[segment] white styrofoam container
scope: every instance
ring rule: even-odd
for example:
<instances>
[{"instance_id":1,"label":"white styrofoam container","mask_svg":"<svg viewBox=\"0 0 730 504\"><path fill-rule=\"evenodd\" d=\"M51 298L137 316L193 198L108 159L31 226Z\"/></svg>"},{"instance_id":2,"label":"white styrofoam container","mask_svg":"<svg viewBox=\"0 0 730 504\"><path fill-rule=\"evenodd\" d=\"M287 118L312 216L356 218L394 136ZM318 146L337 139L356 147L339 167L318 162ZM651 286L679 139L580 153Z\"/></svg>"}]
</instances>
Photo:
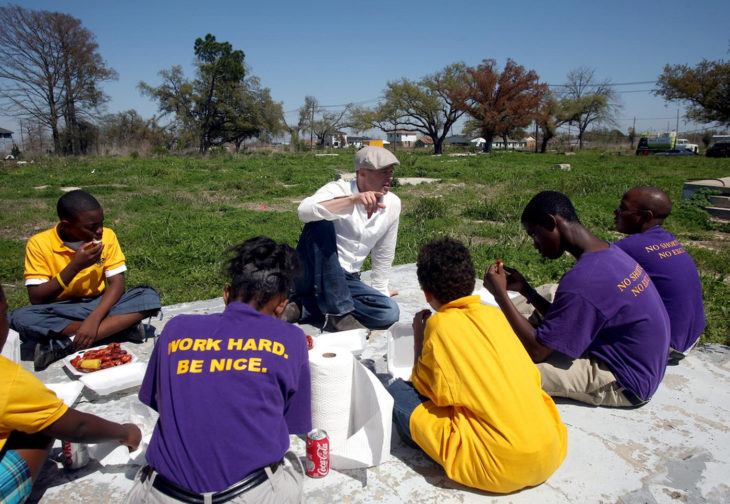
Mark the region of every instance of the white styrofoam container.
<instances>
[{"instance_id":1,"label":"white styrofoam container","mask_svg":"<svg viewBox=\"0 0 730 504\"><path fill-rule=\"evenodd\" d=\"M352 330L328 333L323 333L312 337L315 350L318 346L335 347L345 349L351 352L359 352L365 349L366 343L366 339L369 333L368 329L354 329Z\"/></svg>"},{"instance_id":2,"label":"white styrofoam container","mask_svg":"<svg viewBox=\"0 0 730 504\"><path fill-rule=\"evenodd\" d=\"M98 395L105 395L138 386L142 383L146 369L146 364L141 362L133 362L127 364L106 369L91 373L85 374L79 378L79 381Z\"/></svg>"},{"instance_id":3,"label":"white styrofoam container","mask_svg":"<svg viewBox=\"0 0 730 504\"><path fill-rule=\"evenodd\" d=\"M11 361L15 363L20 363L20 342L19 335L15 330L9 329L7 338L5 343L2 349L1 355L5 357Z\"/></svg>"},{"instance_id":4,"label":"white styrofoam container","mask_svg":"<svg viewBox=\"0 0 730 504\"><path fill-rule=\"evenodd\" d=\"M482 304L491 306L498 307L498 305L494 297L486 288L483 287L475 290L472 295L479 295ZM507 291L509 298L513 299L520 296L519 292L511 291Z\"/></svg>"},{"instance_id":5,"label":"white styrofoam container","mask_svg":"<svg viewBox=\"0 0 730 504\"><path fill-rule=\"evenodd\" d=\"M404 380L410 380L414 361L414 339L412 327L410 324L399 322L391 326L387 333L387 368L389 373L395 378L400 378Z\"/></svg>"},{"instance_id":6,"label":"white styrofoam container","mask_svg":"<svg viewBox=\"0 0 730 504\"><path fill-rule=\"evenodd\" d=\"M58 398L62 399L67 406L72 407L82 392L84 385L76 380L71 382L55 383L45 383L44 385L55 393Z\"/></svg>"}]
</instances>

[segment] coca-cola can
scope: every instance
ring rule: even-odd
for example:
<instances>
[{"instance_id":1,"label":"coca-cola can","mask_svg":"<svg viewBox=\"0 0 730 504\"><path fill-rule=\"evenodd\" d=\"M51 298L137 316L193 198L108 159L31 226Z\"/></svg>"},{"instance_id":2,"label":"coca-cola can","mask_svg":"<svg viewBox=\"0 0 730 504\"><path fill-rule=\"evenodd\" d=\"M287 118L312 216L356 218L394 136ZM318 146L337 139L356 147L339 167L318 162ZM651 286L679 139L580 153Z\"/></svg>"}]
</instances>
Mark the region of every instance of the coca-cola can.
<instances>
[{"instance_id":1,"label":"coca-cola can","mask_svg":"<svg viewBox=\"0 0 730 504\"><path fill-rule=\"evenodd\" d=\"M89 454L87 445L82 443L75 443L67 441L62 441L62 456L63 464L66 469L78 469L86 466L89 462Z\"/></svg>"},{"instance_id":2,"label":"coca-cola can","mask_svg":"<svg viewBox=\"0 0 730 504\"><path fill-rule=\"evenodd\" d=\"M321 478L328 474L330 465L329 446L329 441L327 433L321 429L314 429L306 435L306 455L307 459L306 468L306 474L313 478Z\"/></svg>"}]
</instances>

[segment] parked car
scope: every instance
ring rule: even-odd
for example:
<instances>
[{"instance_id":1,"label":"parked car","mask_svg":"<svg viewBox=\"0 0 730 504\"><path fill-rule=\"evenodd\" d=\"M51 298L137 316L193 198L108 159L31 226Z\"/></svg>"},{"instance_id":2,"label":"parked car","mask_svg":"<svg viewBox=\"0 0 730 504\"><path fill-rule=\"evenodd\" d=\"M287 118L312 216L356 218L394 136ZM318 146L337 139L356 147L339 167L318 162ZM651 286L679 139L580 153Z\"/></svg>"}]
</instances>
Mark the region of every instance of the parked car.
<instances>
[{"instance_id":1,"label":"parked car","mask_svg":"<svg viewBox=\"0 0 730 504\"><path fill-rule=\"evenodd\" d=\"M730 142L717 142L710 146L706 151L706 157L730 157Z\"/></svg>"},{"instance_id":2,"label":"parked car","mask_svg":"<svg viewBox=\"0 0 730 504\"><path fill-rule=\"evenodd\" d=\"M697 154L692 151L684 149L672 149L670 150L654 152L653 155L658 156L693 156Z\"/></svg>"}]
</instances>

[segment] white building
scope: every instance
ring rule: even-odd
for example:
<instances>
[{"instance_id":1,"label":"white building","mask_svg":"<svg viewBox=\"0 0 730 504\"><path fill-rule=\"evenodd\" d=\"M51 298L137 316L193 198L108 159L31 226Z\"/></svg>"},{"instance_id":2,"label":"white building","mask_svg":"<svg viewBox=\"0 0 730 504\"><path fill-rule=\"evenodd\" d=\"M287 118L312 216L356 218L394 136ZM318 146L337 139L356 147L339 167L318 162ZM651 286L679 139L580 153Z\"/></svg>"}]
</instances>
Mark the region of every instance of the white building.
<instances>
[{"instance_id":1,"label":"white building","mask_svg":"<svg viewBox=\"0 0 730 504\"><path fill-rule=\"evenodd\" d=\"M398 143L409 147L414 145L418 138L418 132L414 131L406 130L392 130L386 132L387 136L387 141L390 143Z\"/></svg>"}]
</instances>

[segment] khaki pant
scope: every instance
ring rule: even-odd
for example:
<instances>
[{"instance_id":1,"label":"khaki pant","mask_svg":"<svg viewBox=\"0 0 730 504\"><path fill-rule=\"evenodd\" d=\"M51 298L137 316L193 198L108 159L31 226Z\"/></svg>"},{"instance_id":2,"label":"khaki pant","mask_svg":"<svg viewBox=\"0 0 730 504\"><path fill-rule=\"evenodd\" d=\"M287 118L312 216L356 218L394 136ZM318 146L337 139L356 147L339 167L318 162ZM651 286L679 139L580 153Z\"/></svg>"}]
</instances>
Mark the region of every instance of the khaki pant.
<instances>
[{"instance_id":1,"label":"khaki pant","mask_svg":"<svg viewBox=\"0 0 730 504\"><path fill-rule=\"evenodd\" d=\"M541 374L543 390L553 397L562 397L597 406L630 407L636 405L627 399L623 392L623 388L617 382L615 377L606 364L598 359L589 356L577 359L573 359L558 352L553 352L546 361L536 364ZM518 311L529 320L533 327L537 327L542 321L543 317L528 303L522 295L513 301ZM554 298L559 284L543 284L536 289L541 296L551 302Z\"/></svg>"},{"instance_id":2,"label":"khaki pant","mask_svg":"<svg viewBox=\"0 0 730 504\"><path fill-rule=\"evenodd\" d=\"M302 489L302 467L298 460L296 461L297 469L285 461L273 474L268 466L265 470L269 479L254 488L226 502L232 504L300 504L304 502L304 497ZM141 469L136 475L134 485L127 497L125 504L176 504L181 502L160 492L152 486L157 473L153 472L152 476L141 482ZM209 495L203 494L206 504L211 501ZM285 459L290 457L288 453Z\"/></svg>"},{"instance_id":3,"label":"khaki pant","mask_svg":"<svg viewBox=\"0 0 730 504\"><path fill-rule=\"evenodd\" d=\"M573 359L558 352L553 352L546 361L536 364L541 374L542 386L543 390L552 397L562 397L597 406L628 407L636 406L623 394L624 388L617 383L614 375L602 361L592 357Z\"/></svg>"},{"instance_id":4,"label":"khaki pant","mask_svg":"<svg viewBox=\"0 0 730 504\"><path fill-rule=\"evenodd\" d=\"M537 327L542 322L543 318L532 305L527 303L527 298L521 295L513 298L513 303L519 313L529 320L533 327ZM545 284L536 288L537 293L548 301L552 303L559 284Z\"/></svg>"}]
</instances>

